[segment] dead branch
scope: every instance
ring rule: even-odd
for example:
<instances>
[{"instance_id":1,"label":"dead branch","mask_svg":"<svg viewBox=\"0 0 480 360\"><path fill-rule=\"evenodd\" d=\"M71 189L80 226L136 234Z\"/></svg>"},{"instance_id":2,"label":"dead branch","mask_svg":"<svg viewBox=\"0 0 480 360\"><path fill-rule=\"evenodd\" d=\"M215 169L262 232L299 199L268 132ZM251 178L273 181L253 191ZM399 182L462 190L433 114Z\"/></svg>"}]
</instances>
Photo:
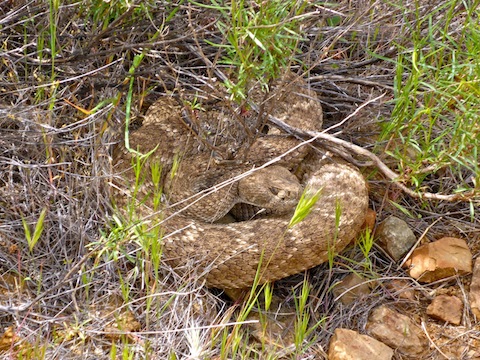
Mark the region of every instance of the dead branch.
<instances>
[{"instance_id":1,"label":"dead branch","mask_svg":"<svg viewBox=\"0 0 480 360\"><path fill-rule=\"evenodd\" d=\"M375 154L359 146L331 135L324 132L320 132L304 130L293 127L273 116L269 116L269 121L276 126L288 133L303 138L312 138L324 145L335 145L330 150L342 156L342 152L335 149L338 147L345 149L358 156L365 157L372 161L374 165L381 171L388 180L392 181L394 185L410 196L416 198L424 200L437 200L453 202L456 201L470 201L474 200L475 194L474 190L463 193L455 194L443 194L427 192L417 192L409 188L400 181L401 176L392 170ZM350 117L367 104L379 99L376 98L360 106Z\"/></svg>"}]
</instances>

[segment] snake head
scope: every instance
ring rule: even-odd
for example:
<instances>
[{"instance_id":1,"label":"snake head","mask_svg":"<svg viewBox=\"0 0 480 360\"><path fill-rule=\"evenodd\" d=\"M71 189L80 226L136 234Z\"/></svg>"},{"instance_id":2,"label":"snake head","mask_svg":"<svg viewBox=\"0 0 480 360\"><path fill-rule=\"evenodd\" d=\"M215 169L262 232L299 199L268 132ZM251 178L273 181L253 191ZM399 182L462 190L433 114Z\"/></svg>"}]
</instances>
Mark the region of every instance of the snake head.
<instances>
[{"instance_id":1,"label":"snake head","mask_svg":"<svg viewBox=\"0 0 480 360\"><path fill-rule=\"evenodd\" d=\"M281 166L271 166L256 171L252 174L239 181L238 187L239 197L242 202L264 208L275 214L284 214L292 211L295 207L302 193L303 189L298 179L287 169Z\"/></svg>"}]
</instances>

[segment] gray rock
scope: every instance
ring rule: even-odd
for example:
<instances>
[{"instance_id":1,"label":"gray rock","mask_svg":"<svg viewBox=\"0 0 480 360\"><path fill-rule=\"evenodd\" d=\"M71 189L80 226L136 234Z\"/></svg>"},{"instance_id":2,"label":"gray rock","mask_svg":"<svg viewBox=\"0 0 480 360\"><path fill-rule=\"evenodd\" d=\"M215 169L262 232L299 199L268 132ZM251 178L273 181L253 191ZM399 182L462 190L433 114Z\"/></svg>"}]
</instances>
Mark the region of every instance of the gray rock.
<instances>
[{"instance_id":1,"label":"gray rock","mask_svg":"<svg viewBox=\"0 0 480 360\"><path fill-rule=\"evenodd\" d=\"M413 232L405 221L393 216L390 216L381 223L378 227L376 233L377 242L395 261L399 261L409 250L414 245L417 240Z\"/></svg>"}]
</instances>

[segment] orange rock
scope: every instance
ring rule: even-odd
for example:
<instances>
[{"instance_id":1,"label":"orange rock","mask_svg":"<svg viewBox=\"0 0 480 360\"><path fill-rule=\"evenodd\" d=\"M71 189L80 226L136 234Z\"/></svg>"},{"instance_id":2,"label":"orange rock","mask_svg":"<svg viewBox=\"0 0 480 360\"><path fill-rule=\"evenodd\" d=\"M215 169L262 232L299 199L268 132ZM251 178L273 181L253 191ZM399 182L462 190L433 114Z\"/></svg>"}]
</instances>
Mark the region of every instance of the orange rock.
<instances>
[{"instance_id":1,"label":"orange rock","mask_svg":"<svg viewBox=\"0 0 480 360\"><path fill-rule=\"evenodd\" d=\"M336 298L339 297L339 300L345 305L351 304L353 302L357 299L370 293L370 287L368 282L362 277L355 273L353 273L346 276L340 283L336 284L333 290L333 293Z\"/></svg>"},{"instance_id":2,"label":"orange rock","mask_svg":"<svg viewBox=\"0 0 480 360\"><path fill-rule=\"evenodd\" d=\"M381 342L369 336L360 334L352 330L347 329L337 328L330 342L328 356L329 360L369 360L373 359L380 360L388 360L393 358L393 350L389 347Z\"/></svg>"},{"instance_id":3,"label":"orange rock","mask_svg":"<svg viewBox=\"0 0 480 360\"><path fill-rule=\"evenodd\" d=\"M409 281L398 279L394 279L385 283L385 287L391 292L391 297L409 300L415 300L415 291L412 287Z\"/></svg>"},{"instance_id":4,"label":"orange rock","mask_svg":"<svg viewBox=\"0 0 480 360\"><path fill-rule=\"evenodd\" d=\"M459 325L461 321L462 317L463 309L463 304L462 300L455 296L439 295L434 298L432 302L427 308L427 314L435 319L451 323L455 325Z\"/></svg>"},{"instance_id":5,"label":"orange rock","mask_svg":"<svg viewBox=\"0 0 480 360\"><path fill-rule=\"evenodd\" d=\"M422 282L428 283L458 274L461 275L467 274L472 272L472 255L464 239L445 237L444 238L417 248L412 254L410 258L406 261L405 266L409 268L409 275L414 278Z\"/></svg>"},{"instance_id":6,"label":"orange rock","mask_svg":"<svg viewBox=\"0 0 480 360\"><path fill-rule=\"evenodd\" d=\"M428 349L428 342L421 328L414 323L410 318L395 311L383 305L374 309L370 315L366 327L369 334L378 340L406 355L418 355Z\"/></svg>"},{"instance_id":7,"label":"orange rock","mask_svg":"<svg viewBox=\"0 0 480 360\"><path fill-rule=\"evenodd\" d=\"M470 306L473 313L479 320L480 316L480 261L477 259L475 262L472 278L470 286L469 299Z\"/></svg>"}]
</instances>

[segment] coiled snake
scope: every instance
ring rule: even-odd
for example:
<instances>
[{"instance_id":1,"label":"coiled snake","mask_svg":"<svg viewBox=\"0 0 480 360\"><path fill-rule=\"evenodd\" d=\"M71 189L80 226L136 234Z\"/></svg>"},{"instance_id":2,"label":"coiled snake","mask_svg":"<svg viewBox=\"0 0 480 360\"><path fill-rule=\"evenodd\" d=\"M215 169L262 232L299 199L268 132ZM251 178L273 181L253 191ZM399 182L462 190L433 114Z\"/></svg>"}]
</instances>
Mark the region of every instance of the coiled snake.
<instances>
[{"instance_id":1,"label":"coiled snake","mask_svg":"<svg viewBox=\"0 0 480 360\"><path fill-rule=\"evenodd\" d=\"M140 128L130 135L131 147L143 153L152 152L143 166L143 171L147 176L138 195L137 214L141 216L157 217L163 230L163 260L181 272L196 270L209 286L229 289L250 287L258 274L261 283L276 280L308 269L326 261L330 251L339 252L355 238L364 222L368 199L366 182L356 168L309 145L298 146L302 141L276 131L260 132L261 124L256 117L237 112L222 102L211 105L206 104L200 109L183 105L173 97L164 96L150 107ZM314 92L308 89L303 81L287 76L272 87L271 95L264 103L262 110L298 128L320 130L322 111ZM116 169L124 181L114 196L119 205L123 206L128 200L135 174L131 167L131 154L120 146L114 158ZM253 204L272 213L241 221L226 223L213 223L225 215L237 202ZM320 196L309 215L297 224L289 226L295 204L304 188L311 194L319 191ZM154 184L148 175L154 162L162 165L161 185L167 200L162 210L154 214L152 196ZM288 152L278 162L245 177L245 174Z\"/></svg>"}]
</instances>

